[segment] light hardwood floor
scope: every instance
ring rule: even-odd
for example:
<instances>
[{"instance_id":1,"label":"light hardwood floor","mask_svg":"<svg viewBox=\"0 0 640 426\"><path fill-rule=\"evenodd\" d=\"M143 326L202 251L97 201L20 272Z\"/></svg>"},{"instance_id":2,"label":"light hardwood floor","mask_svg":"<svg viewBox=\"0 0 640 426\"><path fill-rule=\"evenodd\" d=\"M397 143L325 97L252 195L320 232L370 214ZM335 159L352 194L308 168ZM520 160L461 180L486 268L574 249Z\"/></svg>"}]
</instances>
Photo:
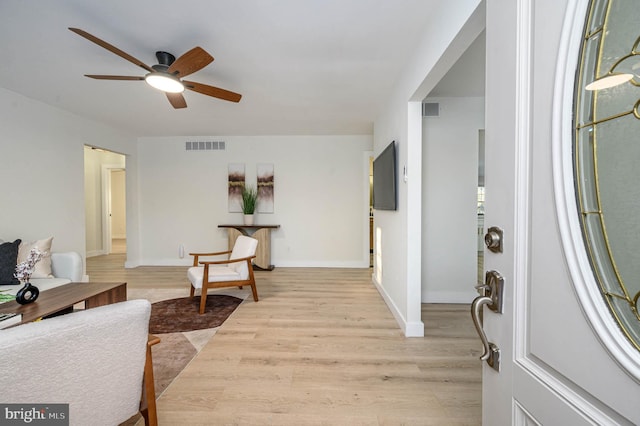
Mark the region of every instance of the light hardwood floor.
<instances>
[{"instance_id":1,"label":"light hardwood floor","mask_svg":"<svg viewBox=\"0 0 640 426\"><path fill-rule=\"evenodd\" d=\"M256 272L260 301L256 303L249 296L222 326L217 333L158 400L159 425L481 425L481 364L479 360L481 345L471 322L468 305L423 305L424 338L405 338L371 281L371 269L277 268L271 272ZM130 291L144 290L152 293L180 289L187 295L186 267L145 267L123 270L124 254L88 258L87 267L91 280L127 280Z\"/></svg>"}]
</instances>

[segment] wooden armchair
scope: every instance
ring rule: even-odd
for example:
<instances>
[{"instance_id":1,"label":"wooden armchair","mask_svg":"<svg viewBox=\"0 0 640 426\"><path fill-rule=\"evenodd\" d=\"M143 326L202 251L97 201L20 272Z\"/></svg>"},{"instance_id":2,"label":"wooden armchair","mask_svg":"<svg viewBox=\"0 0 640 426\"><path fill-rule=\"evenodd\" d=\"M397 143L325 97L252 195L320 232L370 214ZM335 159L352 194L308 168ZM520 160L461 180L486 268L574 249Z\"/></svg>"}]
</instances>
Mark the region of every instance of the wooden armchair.
<instances>
[{"instance_id":1,"label":"wooden armchair","mask_svg":"<svg viewBox=\"0 0 640 426\"><path fill-rule=\"evenodd\" d=\"M258 302L258 297L252 264L256 251L258 240L253 238L241 235L237 239L232 250L228 251L209 253L188 253L194 257L193 266L188 269L187 275L191 284L190 297L194 297L196 289L201 289L201 299L199 313L203 314L205 310L207 293L208 289L214 288L251 286L254 301ZM229 255L229 259L216 261L200 261L200 257L207 256L219 256L221 255Z\"/></svg>"}]
</instances>

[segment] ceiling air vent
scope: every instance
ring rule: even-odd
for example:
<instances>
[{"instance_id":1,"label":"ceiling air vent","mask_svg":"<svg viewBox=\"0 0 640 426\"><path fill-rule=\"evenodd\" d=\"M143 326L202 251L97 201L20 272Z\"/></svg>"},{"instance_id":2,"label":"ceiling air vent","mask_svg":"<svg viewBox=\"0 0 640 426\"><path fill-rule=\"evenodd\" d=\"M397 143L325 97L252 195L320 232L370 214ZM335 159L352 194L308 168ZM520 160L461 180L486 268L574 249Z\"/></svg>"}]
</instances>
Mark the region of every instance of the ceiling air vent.
<instances>
[{"instance_id":1,"label":"ceiling air vent","mask_svg":"<svg viewBox=\"0 0 640 426\"><path fill-rule=\"evenodd\" d=\"M185 144L185 151L197 151L218 150L226 150L226 145L225 141L187 141Z\"/></svg>"},{"instance_id":2,"label":"ceiling air vent","mask_svg":"<svg viewBox=\"0 0 640 426\"><path fill-rule=\"evenodd\" d=\"M422 105L422 116L425 117L438 117L439 115L439 103L431 103L423 102Z\"/></svg>"}]
</instances>

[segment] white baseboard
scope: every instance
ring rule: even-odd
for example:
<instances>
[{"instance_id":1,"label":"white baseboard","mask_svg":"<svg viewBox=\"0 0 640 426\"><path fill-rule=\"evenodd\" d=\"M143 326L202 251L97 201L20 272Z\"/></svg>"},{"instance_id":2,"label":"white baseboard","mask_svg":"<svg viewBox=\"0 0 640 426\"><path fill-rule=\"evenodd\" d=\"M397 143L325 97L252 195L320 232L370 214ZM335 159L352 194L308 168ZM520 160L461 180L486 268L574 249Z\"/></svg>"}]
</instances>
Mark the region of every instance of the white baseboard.
<instances>
[{"instance_id":1,"label":"white baseboard","mask_svg":"<svg viewBox=\"0 0 640 426\"><path fill-rule=\"evenodd\" d=\"M474 290L452 292L450 291L433 291L425 290L422 295L422 303L441 303L464 304L471 304L474 298L478 296L478 293Z\"/></svg>"},{"instance_id":2,"label":"white baseboard","mask_svg":"<svg viewBox=\"0 0 640 426\"><path fill-rule=\"evenodd\" d=\"M369 263L365 261L341 262L328 262L306 261L284 261L282 262L273 262L276 267L287 267L296 268L300 267L315 268L353 268L362 269L369 268ZM171 258L169 259L157 259L127 260L125 263L125 268L134 268L138 266L192 266L192 258L179 259Z\"/></svg>"},{"instance_id":3,"label":"white baseboard","mask_svg":"<svg viewBox=\"0 0 640 426\"><path fill-rule=\"evenodd\" d=\"M170 258L168 259L151 259L133 260L129 260L125 261L125 268L134 268L140 266L192 266L193 259L178 259Z\"/></svg>"},{"instance_id":4,"label":"white baseboard","mask_svg":"<svg viewBox=\"0 0 640 426\"><path fill-rule=\"evenodd\" d=\"M424 337L424 324L422 321L416 322L408 322L404 316L397 307L382 285L372 275L372 281L376 287L405 335L405 337Z\"/></svg>"},{"instance_id":5,"label":"white baseboard","mask_svg":"<svg viewBox=\"0 0 640 426\"><path fill-rule=\"evenodd\" d=\"M369 261L348 261L344 262L326 261L274 261L273 263L278 267L287 267L296 268L300 267L319 268L356 268L360 269L365 268L369 268Z\"/></svg>"},{"instance_id":6,"label":"white baseboard","mask_svg":"<svg viewBox=\"0 0 640 426\"><path fill-rule=\"evenodd\" d=\"M86 257L88 258L107 254L104 250L94 250L86 253Z\"/></svg>"},{"instance_id":7,"label":"white baseboard","mask_svg":"<svg viewBox=\"0 0 640 426\"><path fill-rule=\"evenodd\" d=\"M139 263L134 261L127 261L129 260L125 261L124 268L126 269L130 269L135 268L139 266L143 266Z\"/></svg>"}]
</instances>

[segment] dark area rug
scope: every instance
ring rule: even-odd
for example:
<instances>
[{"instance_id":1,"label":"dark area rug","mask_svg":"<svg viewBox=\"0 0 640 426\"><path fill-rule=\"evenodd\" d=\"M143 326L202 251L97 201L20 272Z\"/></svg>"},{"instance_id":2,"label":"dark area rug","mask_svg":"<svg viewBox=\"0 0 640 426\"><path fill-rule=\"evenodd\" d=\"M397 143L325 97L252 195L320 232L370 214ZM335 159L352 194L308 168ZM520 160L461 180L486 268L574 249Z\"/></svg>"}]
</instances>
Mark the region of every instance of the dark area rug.
<instances>
[{"instance_id":1,"label":"dark area rug","mask_svg":"<svg viewBox=\"0 0 640 426\"><path fill-rule=\"evenodd\" d=\"M219 327L237 307L241 303L242 299L226 295L208 295L205 312L201 316L199 312L200 296L192 298L186 297L167 300L153 303L150 321L150 333L158 336L161 340L159 344L152 346L153 369L156 398L158 398L171 383L190 362L194 358L198 351L184 333L194 331ZM119 426L133 426L141 422L141 415L137 414Z\"/></svg>"},{"instance_id":2,"label":"dark area rug","mask_svg":"<svg viewBox=\"0 0 640 426\"><path fill-rule=\"evenodd\" d=\"M158 335L161 339L160 343L152 347L152 352L154 367L154 380L156 397L162 394L168 386L191 361L197 353L196 349L186 337L181 333L173 333L169 334Z\"/></svg>"},{"instance_id":3,"label":"dark area rug","mask_svg":"<svg viewBox=\"0 0 640 426\"><path fill-rule=\"evenodd\" d=\"M205 312L204 314L199 314L200 297L198 296L192 298L188 297L173 299L157 302L152 304L152 308L150 322L150 334L157 334L183 332L219 327L237 307L243 300L236 297L225 295L209 295L207 298Z\"/></svg>"}]
</instances>

